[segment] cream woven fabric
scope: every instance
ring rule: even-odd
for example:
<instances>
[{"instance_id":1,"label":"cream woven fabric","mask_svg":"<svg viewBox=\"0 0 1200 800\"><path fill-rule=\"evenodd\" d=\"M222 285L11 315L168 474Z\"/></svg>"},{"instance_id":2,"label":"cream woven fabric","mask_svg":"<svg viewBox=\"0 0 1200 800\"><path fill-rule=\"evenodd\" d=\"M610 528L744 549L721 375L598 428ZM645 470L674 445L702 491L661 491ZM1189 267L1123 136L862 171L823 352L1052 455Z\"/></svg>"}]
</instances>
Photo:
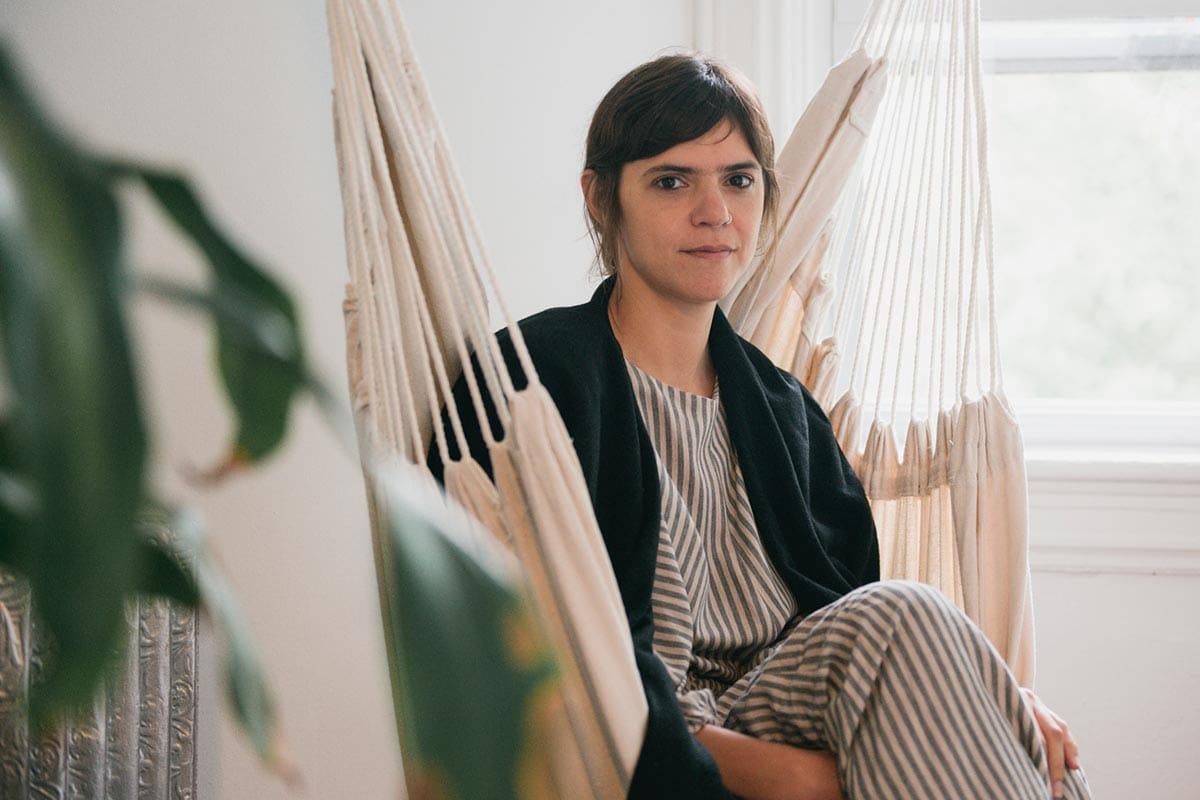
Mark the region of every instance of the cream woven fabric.
<instances>
[{"instance_id":1,"label":"cream woven fabric","mask_svg":"<svg viewBox=\"0 0 1200 800\"><path fill-rule=\"evenodd\" d=\"M980 625L1024 685L1032 685L1034 666L1032 603L1027 550L1027 488L1021 437L1003 390L996 334L986 128L981 91L977 0L875 0L856 37L853 52L833 68L778 158L782 195L780 226L774 246L723 303L737 329L808 386L830 414L843 447L867 489L880 531L882 577L918 580L936 585Z\"/></svg>"},{"instance_id":2,"label":"cream woven fabric","mask_svg":"<svg viewBox=\"0 0 1200 800\"><path fill-rule=\"evenodd\" d=\"M429 446L438 448L446 465L447 493L513 548L522 565L531 601L556 646L563 671L563 703L568 741L553 747L553 774L548 780L565 797L623 797L644 737L647 709L635 663L627 622L574 450L552 401L538 382L519 332L504 307L397 7L387 0L328 0L328 11L335 79L334 112L351 279L345 304L350 382L364 461L398 457L423 467ZM496 480L494 486L474 461L450 462L445 432L433 422L445 405L460 452L468 451L449 391L472 352L480 361L483 382L466 373L479 419L484 396L498 408L505 434L497 440L486 430ZM517 393L489 330L489 287L507 324L531 385ZM387 541L373 520L378 554ZM378 569L382 592L387 592L385 569Z\"/></svg>"}]
</instances>

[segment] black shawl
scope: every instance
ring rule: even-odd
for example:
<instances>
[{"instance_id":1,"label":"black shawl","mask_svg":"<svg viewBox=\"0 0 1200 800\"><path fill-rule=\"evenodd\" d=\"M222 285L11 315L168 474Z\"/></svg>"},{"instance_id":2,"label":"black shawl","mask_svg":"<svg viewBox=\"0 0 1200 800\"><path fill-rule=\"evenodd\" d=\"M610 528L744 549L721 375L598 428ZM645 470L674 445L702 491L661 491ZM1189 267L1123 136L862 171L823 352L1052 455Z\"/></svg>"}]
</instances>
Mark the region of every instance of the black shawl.
<instances>
[{"instance_id":1,"label":"black shawl","mask_svg":"<svg viewBox=\"0 0 1200 800\"><path fill-rule=\"evenodd\" d=\"M613 283L609 278L584 305L548 310L521 321L520 327L541 380L557 406L575 446L629 620L638 667L649 706L649 725L628 797L633 798L730 798L711 757L688 731L665 668L652 650L651 596L659 534L660 491L653 447L639 412L621 350L608 321L607 306ZM795 598L802 616L879 577L878 549L872 515L863 488L841 452L825 414L803 386L735 332L718 307L710 330L709 349L718 376L729 428L764 549ZM474 458L491 474L490 461L462 379L454 391ZM501 346L518 389L527 383L506 332L499 333ZM440 480L442 469L435 447L429 465Z\"/></svg>"}]
</instances>

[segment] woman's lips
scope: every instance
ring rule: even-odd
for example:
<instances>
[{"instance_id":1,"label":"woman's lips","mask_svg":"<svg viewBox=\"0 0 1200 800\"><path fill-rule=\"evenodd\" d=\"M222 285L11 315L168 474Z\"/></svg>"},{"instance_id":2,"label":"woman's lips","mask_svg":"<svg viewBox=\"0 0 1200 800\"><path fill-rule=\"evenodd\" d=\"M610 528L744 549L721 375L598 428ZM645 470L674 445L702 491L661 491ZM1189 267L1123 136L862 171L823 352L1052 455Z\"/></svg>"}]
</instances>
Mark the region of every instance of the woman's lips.
<instances>
[{"instance_id":1,"label":"woman's lips","mask_svg":"<svg viewBox=\"0 0 1200 800\"><path fill-rule=\"evenodd\" d=\"M701 247L686 249L682 251L686 254L707 260L722 260L726 258L734 252L733 248L718 246L705 246Z\"/></svg>"}]
</instances>

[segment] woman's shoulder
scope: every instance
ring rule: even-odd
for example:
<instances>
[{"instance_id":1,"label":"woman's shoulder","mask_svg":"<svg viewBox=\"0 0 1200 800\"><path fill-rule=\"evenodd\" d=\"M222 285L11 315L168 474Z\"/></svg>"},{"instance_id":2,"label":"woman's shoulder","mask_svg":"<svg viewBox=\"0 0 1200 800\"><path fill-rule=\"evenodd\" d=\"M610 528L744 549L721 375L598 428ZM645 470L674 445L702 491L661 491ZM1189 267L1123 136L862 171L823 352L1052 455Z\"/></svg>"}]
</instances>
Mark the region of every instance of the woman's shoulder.
<instances>
[{"instance_id":1,"label":"woman's shoulder","mask_svg":"<svg viewBox=\"0 0 1200 800\"><path fill-rule=\"evenodd\" d=\"M549 350L569 348L572 342L584 338L590 338L598 333L591 302L586 302L578 305L550 308L534 314L519 321L518 325L525 340L532 347L544 348ZM507 328L503 334L507 335Z\"/></svg>"},{"instance_id":2,"label":"woman's shoulder","mask_svg":"<svg viewBox=\"0 0 1200 800\"><path fill-rule=\"evenodd\" d=\"M823 426L828 426L827 415L806 386L792 373L778 366L761 350L751 342L736 333L732 333L733 339L753 370L768 402L777 413L791 419L804 418L813 421L820 421Z\"/></svg>"},{"instance_id":3,"label":"woman's shoulder","mask_svg":"<svg viewBox=\"0 0 1200 800\"><path fill-rule=\"evenodd\" d=\"M807 392L806 388L793 374L777 365L761 350L750 341L739 336L739 343L761 379L785 389L789 392Z\"/></svg>"},{"instance_id":4,"label":"woman's shoulder","mask_svg":"<svg viewBox=\"0 0 1200 800\"><path fill-rule=\"evenodd\" d=\"M517 324L538 373L548 370L576 371L594 369L598 366L597 357L607 350L607 337L611 336L603 306L593 299L577 305L549 308L520 320ZM511 348L511 332L506 328L497 333L501 343Z\"/></svg>"},{"instance_id":5,"label":"woman's shoulder","mask_svg":"<svg viewBox=\"0 0 1200 800\"><path fill-rule=\"evenodd\" d=\"M718 316L713 320L720 340L736 342L737 348L744 356L756 374L760 382L768 392L777 392L783 395L805 398L809 397L807 389L797 378L788 371L777 366L766 354L750 341L734 331L724 314L718 310Z\"/></svg>"},{"instance_id":6,"label":"woman's shoulder","mask_svg":"<svg viewBox=\"0 0 1200 800\"><path fill-rule=\"evenodd\" d=\"M517 325L539 379L562 410L565 405L572 406L597 400L611 380L613 365L611 335L602 305L598 311L594 300L579 305L550 308L520 320ZM497 338L518 388L522 388L526 383L510 330L506 327L497 332Z\"/></svg>"}]
</instances>

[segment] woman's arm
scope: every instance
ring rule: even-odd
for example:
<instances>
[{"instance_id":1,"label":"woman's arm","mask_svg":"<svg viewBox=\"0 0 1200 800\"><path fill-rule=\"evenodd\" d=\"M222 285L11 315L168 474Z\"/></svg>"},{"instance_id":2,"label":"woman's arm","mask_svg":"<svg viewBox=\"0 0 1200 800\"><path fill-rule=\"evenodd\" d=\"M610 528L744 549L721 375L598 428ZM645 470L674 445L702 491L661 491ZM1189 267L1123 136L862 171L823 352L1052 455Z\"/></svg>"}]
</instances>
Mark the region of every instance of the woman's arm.
<instances>
[{"instance_id":1,"label":"woman's arm","mask_svg":"<svg viewBox=\"0 0 1200 800\"><path fill-rule=\"evenodd\" d=\"M694 736L710 752L717 764L723 781L730 791L746 800L843 800L833 755L825 751L807 750L764 740L712 725L705 725Z\"/></svg>"}]
</instances>

